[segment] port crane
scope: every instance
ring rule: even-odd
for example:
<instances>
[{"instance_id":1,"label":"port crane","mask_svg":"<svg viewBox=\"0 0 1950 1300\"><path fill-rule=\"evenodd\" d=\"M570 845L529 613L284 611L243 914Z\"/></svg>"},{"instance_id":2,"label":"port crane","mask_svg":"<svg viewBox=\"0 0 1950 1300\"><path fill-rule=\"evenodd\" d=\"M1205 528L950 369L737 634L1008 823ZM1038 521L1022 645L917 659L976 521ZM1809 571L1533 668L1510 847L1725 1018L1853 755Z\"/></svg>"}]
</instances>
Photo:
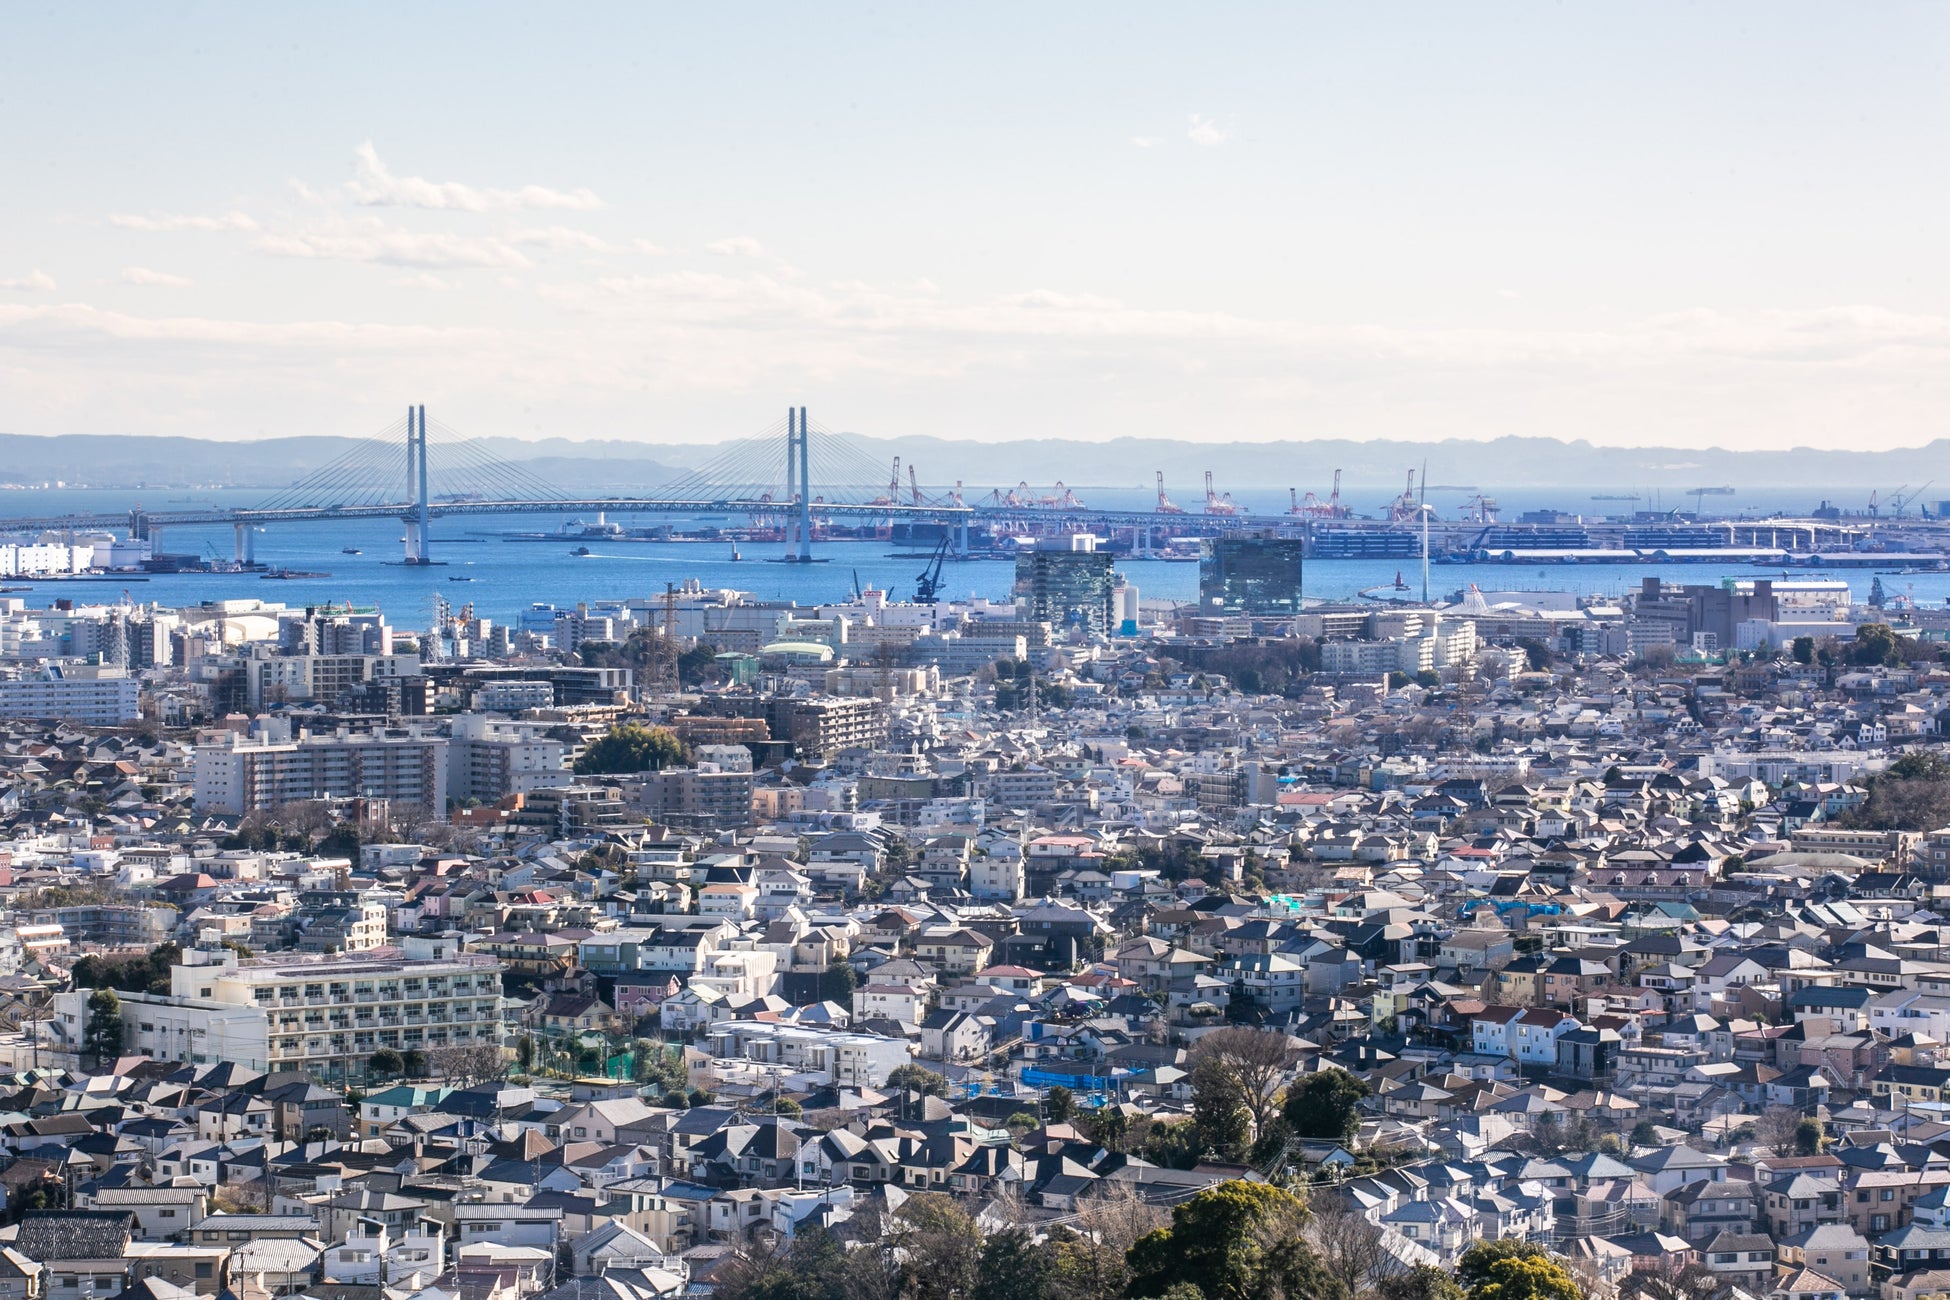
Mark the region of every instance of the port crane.
<instances>
[{"instance_id":1,"label":"port crane","mask_svg":"<svg viewBox=\"0 0 1950 1300\"><path fill-rule=\"evenodd\" d=\"M1418 515L1421 503L1416 494L1416 471L1412 466L1407 472L1405 491L1390 504L1390 519L1396 523L1415 519Z\"/></svg>"},{"instance_id":2,"label":"port crane","mask_svg":"<svg viewBox=\"0 0 1950 1300\"><path fill-rule=\"evenodd\" d=\"M928 565L917 578L914 602L921 605L932 605L938 603L938 593L942 578L942 570L950 542L949 536L944 534L937 546Z\"/></svg>"},{"instance_id":3,"label":"port crane","mask_svg":"<svg viewBox=\"0 0 1950 1300\"><path fill-rule=\"evenodd\" d=\"M1233 501L1229 493L1221 495L1215 491L1213 471L1207 470L1205 474L1205 502L1204 511L1207 515L1230 516L1238 514L1240 509Z\"/></svg>"},{"instance_id":4,"label":"port crane","mask_svg":"<svg viewBox=\"0 0 1950 1300\"><path fill-rule=\"evenodd\" d=\"M1288 514L1299 517L1336 519L1345 517L1346 513L1340 503L1340 487L1342 470L1336 468L1333 473L1333 486L1328 500L1324 503L1311 489L1303 495L1297 493L1297 489L1290 489L1290 506Z\"/></svg>"},{"instance_id":5,"label":"port crane","mask_svg":"<svg viewBox=\"0 0 1950 1300\"><path fill-rule=\"evenodd\" d=\"M1181 514L1185 513L1183 509L1170 500L1166 492L1163 472L1159 469L1156 473L1156 512L1162 514Z\"/></svg>"}]
</instances>

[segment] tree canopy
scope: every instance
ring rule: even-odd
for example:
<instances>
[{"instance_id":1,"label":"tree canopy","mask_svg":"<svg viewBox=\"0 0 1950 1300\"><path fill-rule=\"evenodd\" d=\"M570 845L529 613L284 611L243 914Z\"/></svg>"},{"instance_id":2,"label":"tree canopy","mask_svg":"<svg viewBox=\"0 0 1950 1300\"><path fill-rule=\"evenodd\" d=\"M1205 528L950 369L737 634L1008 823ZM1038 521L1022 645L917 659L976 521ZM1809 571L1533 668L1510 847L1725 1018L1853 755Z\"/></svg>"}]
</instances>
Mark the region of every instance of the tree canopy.
<instances>
[{"instance_id":1,"label":"tree canopy","mask_svg":"<svg viewBox=\"0 0 1950 1300\"><path fill-rule=\"evenodd\" d=\"M576 774L620 774L659 770L684 760L684 748L677 736L667 728L647 726L632 721L616 725L604 736L587 747L574 764Z\"/></svg>"},{"instance_id":2,"label":"tree canopy","mask_svg":"<svg viewBox=\"0 0 1950 1300\"><path fill-rule=\"evenodd\" d=\"M1209 1300L1242 1300L1269 1294L1312 1297L1316 1300L1342 1300L1344 1290L1324 1272L1318 1257L1299 1235L1305 1207L1295 1195L1272 1185L1231 1180L1200 1192L1173 1209L1171 1226L1148 1233L1131 1247L1128 1260L1132 1276L1130 1293L1135 1296L1161 1296L1188 1284Z\"/></svg>"},{"instance_id":3,"label":"tree canopy","mask_svg":"<svg viewBox=\"0 0 1950 1300\"><path fill-rule=\"evenodd\" d=\"M1300 1077L1287 1091L1283 1114L1294 1134L1304 1138L1344 1141L1355 1134L1359 1127L1359 1104L1371 1091L1367 1083L1340 1068L1330 1068Z\"/></svg>"}]
</instances>

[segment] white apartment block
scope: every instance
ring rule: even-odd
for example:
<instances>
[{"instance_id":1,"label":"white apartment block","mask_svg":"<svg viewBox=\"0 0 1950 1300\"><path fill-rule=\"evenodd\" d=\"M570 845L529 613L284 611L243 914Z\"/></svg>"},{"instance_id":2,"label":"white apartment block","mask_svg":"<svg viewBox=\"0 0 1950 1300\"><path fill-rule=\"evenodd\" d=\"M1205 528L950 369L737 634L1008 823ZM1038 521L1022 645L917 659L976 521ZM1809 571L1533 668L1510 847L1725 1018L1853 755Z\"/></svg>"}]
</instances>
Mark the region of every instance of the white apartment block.
<instances>
[{"instance_id":1,"label":"white apartment block","mask_svg":"<svg viewBox=\"0 0 1950 1300\"><path fill-rule=\"evenodd\" d=\"M50 668L39 677L0 681L0 718L65 719L91 725L118 726L137 722L140 717L140 683L118 668L67 666Z\"/></svg>"},{"instance_id":2,"label":"white apartment block","mask_svg":"<svg viewBox=\"0 0 1950 1300\"><path fill-rule=\"evenodd\" d=\"M291 802L323 798L363 797L416 805L443 817L448 802L448 739L405 730L389 729L369 734L302 735L296 740L276 742L257 740L226 731L204 733L199 738L194 757L196 803L205 812L238 815Z\"/></svg>"},{"instance_id":3,"label":"white apartment block","mask_svg":"<svg viewBox=\"0 0 1950 1300\"><path fill-rule=\"evenodd\" d=\"M727 1020L712 1026L708 1036L713 1072L736 1075L748 1061L766 1075L776 1068L786 1085L808 1084L847 1087L882 1087L893 1070L912 1061L913 1046L905 1040L861 1033L821 1031L774 1023Z\"/></svg>"},{"instance_id":4,"label":"white apartment block","mask_svg":"<svg viewBox=\"0 0 1950 1300\"><path fill-rule=\"evenodd\" d=\"M500 961L483 955L452 952L450 942L409 941L404 949L355 956L283 955L238 962L234 953L191 950L184 955L196 963L173 967L170 994L120 993L125 1031L124 1050L168 1061L203 1063L233 1061L256 1071L307 1070L317 1078L335 1081L362 1077L366 1058L381 1048L405 1051L502 1042ZM78 1052L86 1029L88 989L59 994L51 1027L55 1048Z\"/></svg>"},{"instance_id":5,"label":"white apartment block","mask_svg":"<svg viewBox=\"0 0 1950 1300\"><path fill-rule=\"evenodd\" d=\"M567 783L567 746L545 734L551 724L514 721L472 712L454 717L449 742L447 787L452 799L474 798L488 803L508 795L558 786ZM503 687L538 688L552 700L553 687L548 682L496 682L480 692ZM481 703L477 693L476 707L489 708Z\"/></svg>"},{"instance_id":6,"label":"white apartment block","mask_svg":"<svg viewBox=\"0 0 1950 1300\"><path fill-rule=\"evenodd\" d=\"M1376 675L1397 670L1410 675L1473 662L1479 649L1475 622L1467 620L1430 618L1410 634L1369 641L1330 640L1320 643L1323 672L1357 675Z\"/></svg>"}]
</instances>

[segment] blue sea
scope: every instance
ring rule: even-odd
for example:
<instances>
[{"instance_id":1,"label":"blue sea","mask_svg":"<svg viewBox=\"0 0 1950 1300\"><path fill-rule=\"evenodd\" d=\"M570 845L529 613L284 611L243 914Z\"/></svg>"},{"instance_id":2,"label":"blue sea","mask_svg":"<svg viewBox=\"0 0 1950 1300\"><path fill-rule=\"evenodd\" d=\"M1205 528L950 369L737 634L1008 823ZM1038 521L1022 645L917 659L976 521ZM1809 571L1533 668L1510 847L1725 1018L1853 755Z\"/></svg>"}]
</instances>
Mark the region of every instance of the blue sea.
<instances>
[{"instance_id":1,"label":"blue sea","mask_svg":"<svg viewBox=\"0 0 1950 1300\"><path fill-rule=\"evenodd\" d=\"M661 595L667 583L697 582L808 605L845 598L857 581L908 600L926 560L892 557L921 547L885 542L836 542L817 545L822 564L770 564L783 550L778 544L745 543L736 562L729 543L647 543L591 541L589 557L573 556L577 541L510 541L499 534L554 531L572 516L567 513L527 516L481 516L435 520L433 556L442 565L421 569L401 566L401 524L386 519L275 525L255 539L258 562L330 576L271 581L256 573L113 576L97 581L3 581L7 591L39 607L63 596L81 602L113 600L125 588L136 602L180 605L221 598L252 598L294 605L346 602L380 607L398 627L423 627L436 595L497 620L510 620L536 602L562 605ZM1472 583L1484 590L1544 590L1615 596L1634 590L1649 573L1674 582L1716 582L1726 576L1749 578L1769 573L1746 565L1686 564L1659 566L1434 565L1430 572L1430 595L1442 600ZM8 517L123 511L140 504L152 512L259 504L262 490L143 491L96 489L0 491L0 525ZM1338 601L1401 578L1416 596L1422 583L1417 561L1309 561L1305 577L1308 597ZM1118 565L1146 600L1196 601L1197 564L1133 559ZM944 570L943 597L1007 597L1014 571L1007 560L950 561ZM230 558L233 530L223 527L169 529L162 538L162 551ZM1888 596L1910 595L1920 604L1940 604L1950 597L1950 573L1881 577ZM1796 570L1794 577L1842 578L1865 600L1874 569ZM666 515L609 516L627 527L694 523ZM1137 493L1110 491L1092 505L1138 505ZM1559 503L1566 509L1600 510L1578 492ZM1537 503L1506 503L1504 518ZM745 521L718 516L706 522L733 527Z\"/></svg>"}]
</instances>

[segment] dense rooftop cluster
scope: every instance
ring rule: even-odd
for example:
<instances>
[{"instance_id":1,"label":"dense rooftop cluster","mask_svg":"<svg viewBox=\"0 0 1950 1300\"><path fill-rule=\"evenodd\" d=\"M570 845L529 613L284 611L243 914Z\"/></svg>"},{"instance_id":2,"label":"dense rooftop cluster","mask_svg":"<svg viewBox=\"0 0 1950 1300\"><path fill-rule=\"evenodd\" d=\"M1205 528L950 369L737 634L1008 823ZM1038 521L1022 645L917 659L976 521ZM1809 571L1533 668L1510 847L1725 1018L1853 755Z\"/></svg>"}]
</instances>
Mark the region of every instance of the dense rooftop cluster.
<instances>
[{"instance_id":1,"label":"dense rooftop cluster","mask_svg":"<svg viewBox=\"0 0 1950 1300\"><path fill-rule=\"evenodd\" d=\"M311 1296L321 1300L642 1300L665 1295L1311 1295L1317 1300L1510 1300L1517 1270L1551 1296L1920 1300L1950 1287L1950 762L1937 756L1950 683L1928 619L1688 590L1566 609L1478 597L1457 610L1312 611L1281 623L1197 615L1119 635L1008 606L898 606L871 592L833 608L776 608L706 592L495 627L467 612L410 639L370 611L249 609L9 613L16 678L85 715L0 721L0 1288L22 1300L122 1294ZM1723 654L1713 619L1801 627L1820 617L1832 633Z\"/></svg>"}]
</instances>

